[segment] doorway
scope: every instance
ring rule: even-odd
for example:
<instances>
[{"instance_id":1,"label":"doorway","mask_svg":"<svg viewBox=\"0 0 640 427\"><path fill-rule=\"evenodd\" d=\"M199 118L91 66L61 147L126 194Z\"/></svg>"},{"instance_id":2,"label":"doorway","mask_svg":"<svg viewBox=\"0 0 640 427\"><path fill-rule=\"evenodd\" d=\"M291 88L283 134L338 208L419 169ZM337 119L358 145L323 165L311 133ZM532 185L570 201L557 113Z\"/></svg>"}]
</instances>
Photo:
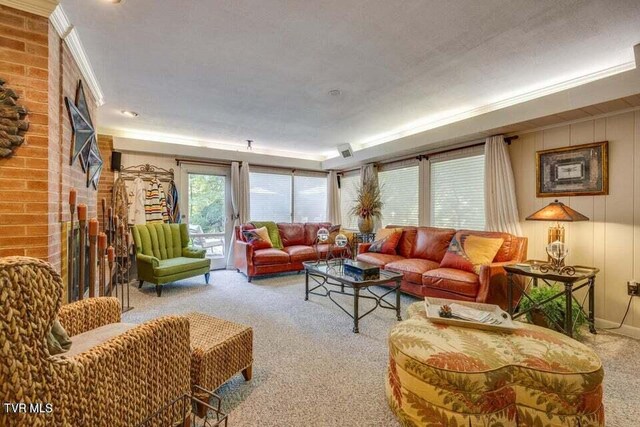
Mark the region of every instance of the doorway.
<instances>
[{"instance_id":1,"label":"doorway","mask_svg":"<svg viewBox=\"0 0 640 427\"><path fill-rule=\"evenodd\" d=\"M229 169L222 167L212 167L183 165L181 177L183 192L186 196L185 219L188 225L192 245L206 250L206 256L211 262L211 269L225 269L227 256L228 245L231 235L230 227L231 223L230 188Z\"/></svg>"}]
</instances>

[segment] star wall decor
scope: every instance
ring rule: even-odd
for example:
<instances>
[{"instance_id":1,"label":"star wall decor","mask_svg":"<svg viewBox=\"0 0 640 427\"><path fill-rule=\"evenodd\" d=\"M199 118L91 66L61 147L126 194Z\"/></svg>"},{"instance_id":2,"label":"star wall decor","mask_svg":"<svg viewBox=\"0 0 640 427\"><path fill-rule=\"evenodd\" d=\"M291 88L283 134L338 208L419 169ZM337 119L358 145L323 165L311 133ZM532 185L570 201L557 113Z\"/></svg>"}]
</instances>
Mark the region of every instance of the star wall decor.
<instances>
[{"instance_id":1,"label":"star wall decor","mask_svg":"<svg viewBox=\"0 0 640 427\"><path fill-rule=\"evenodd\" d=\"M77 87L75 104L67 97L65 97L65 102L68 111L72 129L72 153L70 165L73 165L78 157L80 157L81 165L84 172L88 172L91 147L95 142L95 130L90 115L82 83L80 80Z\"/></svg>"},{"instance_id":2,"label":"star wall decor","mask_svg":"<svg viewBox=\"0 0 640 427\"><path fill-rule=\"evenodd\" d=\"M68 111L72 129L72 154L70 163L72 166L79 157L82 169L86 174L86 183L87 187L93 186L97 191L103 164L103 160L98 147L96 135L86 98L83 86L80 80L77 85L75 104L70 101L68 97L65 97L65 101Z\"/></svg>"}]
</instances>

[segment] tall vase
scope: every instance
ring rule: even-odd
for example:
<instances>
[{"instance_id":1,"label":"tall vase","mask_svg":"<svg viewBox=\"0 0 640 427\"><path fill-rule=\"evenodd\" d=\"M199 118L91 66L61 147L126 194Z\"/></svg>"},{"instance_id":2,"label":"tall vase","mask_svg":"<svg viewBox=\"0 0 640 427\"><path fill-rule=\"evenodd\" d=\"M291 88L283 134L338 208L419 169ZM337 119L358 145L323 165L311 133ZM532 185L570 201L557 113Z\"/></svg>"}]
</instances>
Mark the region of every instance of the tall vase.
<instances>
[{"instance_id":1,"label":"tall vase","mask_svg":"<svg viewBox=\"0 0 640 427\"><path fill-rule=\"evenodd\" d=\"M369 217L358 217L358 228L361 233L369 233L373 232L374 220L372 216L367 216Z\"/></svg>"}]
</instances>

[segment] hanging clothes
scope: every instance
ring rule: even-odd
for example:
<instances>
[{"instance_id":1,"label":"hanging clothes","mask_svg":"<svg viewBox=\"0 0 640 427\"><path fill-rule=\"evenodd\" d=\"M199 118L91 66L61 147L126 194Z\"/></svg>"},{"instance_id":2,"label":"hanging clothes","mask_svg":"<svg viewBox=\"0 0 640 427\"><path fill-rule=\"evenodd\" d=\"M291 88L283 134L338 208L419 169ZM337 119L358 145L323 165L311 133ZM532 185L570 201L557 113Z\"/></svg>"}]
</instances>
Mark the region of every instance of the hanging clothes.
<instances>
[{"instance_id":1,"label":"hanging clothes","mask_svg":"<svg viewBox=\"0 0 640 427\"><path fill-rule=\"evenodd\" d=\"M165 193L162 185L159 181L158 183L158 187L160 206L161 210L162 220L165 223L169 223L170 218L167 207L167 201Z\"/></svg>"},{"instance_id":2,"label":"hanging clothes","mask_svg":"<svg viewBox=\"0 0 640 427\"><path fill-rule=\"evenodd\" d=\"M130 224L129 219L129 210L130 212L129 200L127 192L126 182L123 178L119 177L115 182L113 187L112 194L114 206L114 210L113 214L118 216L125 224Z\"/></svg>"},{"instance_id":3,"label":"hanging clothes","mask_svg":"<svg viewBox=\"0 0 640 427\"><path fill-rule=\"evenodd\" d=\"M129 224L146 224L146 219L145 207L146 201L146 187L144 181L138 176L133 182L132 200L128 207L128 218Z\"/></svg>"},{"instance_id":4,"label":"hanging clothes","mask_svg":"<svg viewBox=\"0 0 640 427\"><path fill-rule=\"evenodd\" d=\"M167 193L167 210L169 217L169 222L174 223L180 223L181 221L180 211L178 201L178 196L179 198L177 187L174 181L171 180Z\"/></svg>"},{"instance_id":5,"label":"hanging clothes","mask_svg":"<svg viewBox=\"0 0 640 427\"><path fill-rule=\"evenodd\" d=\"M155 177L150 183L146 191L145 208L146 223L159 223L163 222L162 207L160 199L160 183Z\"/></svg>"}]
</instances>

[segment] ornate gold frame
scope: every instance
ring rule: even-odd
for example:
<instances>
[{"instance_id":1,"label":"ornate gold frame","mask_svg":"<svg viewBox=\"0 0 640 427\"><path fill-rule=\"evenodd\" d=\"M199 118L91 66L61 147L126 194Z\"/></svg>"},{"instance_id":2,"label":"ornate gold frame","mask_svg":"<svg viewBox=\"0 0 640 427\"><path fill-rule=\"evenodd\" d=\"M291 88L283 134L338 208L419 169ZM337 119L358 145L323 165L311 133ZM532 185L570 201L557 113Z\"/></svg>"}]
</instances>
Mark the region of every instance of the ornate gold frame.
<instances>
[{"instance_id":1,"label":"ornate gold frame","mask_svg":"<svg viewBox=\"0 0 640 427\"><path fill-rule=\"evenodd\" d=\"M536 152L536 197L561 197L584 196L605 195L609 195L608 158L608 140L599 142L553 149L542 150ZM565 192L543 193L541 191L540 172L540 163L541 155L545 154L579 150L592 147L601 147L602 151L602 165L601 169L603 184L601 191L583 192Z\"/></svg>"}]
</instances>

